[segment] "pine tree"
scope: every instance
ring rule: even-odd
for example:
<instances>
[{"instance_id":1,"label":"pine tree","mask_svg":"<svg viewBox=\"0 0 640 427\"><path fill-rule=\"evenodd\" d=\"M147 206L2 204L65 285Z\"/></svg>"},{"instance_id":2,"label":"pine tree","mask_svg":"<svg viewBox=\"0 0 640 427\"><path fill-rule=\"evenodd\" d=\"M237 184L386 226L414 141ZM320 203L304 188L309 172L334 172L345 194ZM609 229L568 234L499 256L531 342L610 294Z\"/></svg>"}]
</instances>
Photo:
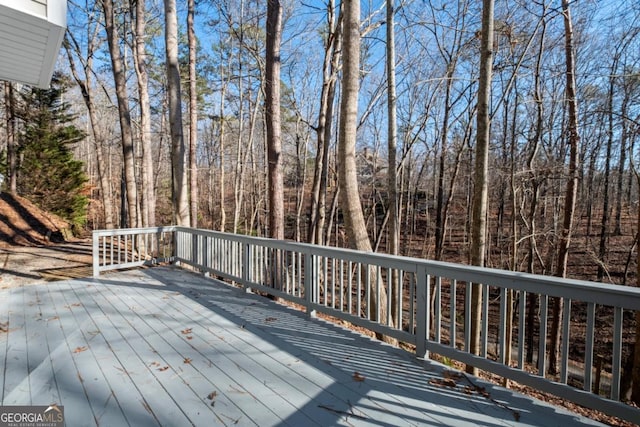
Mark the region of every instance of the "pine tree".
<instances>
[{"instance_id":1,"label":"pine tree","mask_svg":"<svg viewBox=\"0 0 640 427\"><path fill-rule=\"evenodd\" d=\"M18 193L43 209L56 214L72 223L74 227L82 226L86 221L88 197L82 192L88 180L83 170L83 163L74 159L71 147L85 137L85 133L71 123L76 118L69 111L70 106L62 100L69 83L59 75L55 75L50 89L24 88L20 94L19 117L23 124L19 137L20 142L19 155L20 160L18 182Z\"/></svg>"}]
</instances>

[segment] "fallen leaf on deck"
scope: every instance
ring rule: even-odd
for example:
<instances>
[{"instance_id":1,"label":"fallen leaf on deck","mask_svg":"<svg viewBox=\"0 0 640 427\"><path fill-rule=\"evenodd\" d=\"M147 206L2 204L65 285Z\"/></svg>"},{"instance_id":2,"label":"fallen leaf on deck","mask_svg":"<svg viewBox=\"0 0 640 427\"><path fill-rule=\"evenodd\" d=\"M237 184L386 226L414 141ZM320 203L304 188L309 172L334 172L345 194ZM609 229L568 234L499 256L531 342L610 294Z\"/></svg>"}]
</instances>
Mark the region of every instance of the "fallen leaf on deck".
<instances>
[{"instance_id":1,"label":"fallen leaf on deck","mask_svg":"<svg viewBox=\"0 0 640 427\"><path fill-rule=\"evenodd\" d=\"M217 391L214 391L212 392L206 397L210 400L214 400L217 396Z\"/></svg>"},{"instance_id":2,"label":"fallen leaf on deck","mask_svg":"<svg viewBox=\"0 0 640 427\"><path fill-rule=\"evenodd\" d=\"M187 328L189 329L185 329L180 332L185 335L192 333L190 332L192 332L192 328Z\"/></svg>"},{"instance_id":3,"label":"fallen leaf on deck","mask_svg":"<svg viewBox=\"0 0 640 427\"><path fill-rule=\"evenodd\" d=\"M167 371L165 370L169 369L169 366L165 366L157 369L162 372L163 371Z\"/></svg>"},{"instance_id":4,"label":"fallen leaf on deck","mask_svg":"<svg viewBox=\"0 0 640 427\"><path fill-rule=\"evenodd\" d=\"M193 359L188 358L184 358L183 363L186 364L190 364L192 360Z\"/></svg>"},{"instance_id":5,"label":"fallen leaf on deck","mask_svg":"<svg viewBox=\"0 0 640 427\"><path fill-rule=\"evenodd\" d=\"M83 347L78 347L72 352L76 353L79 353L87 350L88 348L85 346L81 346Z\"/></svg>"},{"instance_id":6,"label":"fallen leaf on deck","mask_svg":"<svg viewBox=\"0 0 640 427\"><path fill-rule=\"evenodd\" d=\"M457 384L454 380L450 379L442 379L434 378L430 380L429 379L429 383L436 386L441 387L449 387L454 388L458 385Z\"/></svg>"},{"instance_id":7,"label":"fallen leaf on deck","mask_svg":"<svg viewBox=\"0 0 640 427\"><path fill-rule=\"evenodd\" d=\"M155 362L152 362L148 365L151 366L160 366L160 364L159 363L154 361Z\"/></svg>"},{"instance_id":8,"label":"fallen leaf on deck","mask_svg":"<svg viewBox=\"0 0 640 427\"><path fill-rule=\"evenodd\" d=\"M190 336L186 336L186 339L189 340L193 339L193 336L189 335Z\"/></svg>"},{"instance_id":9,"label":"fallen leaf on deck","mask_svg":"<svg viewBox=\"0 0 640 427\"><path fill-rule=\"evenodd\" d=\"M450 371L443 371L443 374L442 374L445 379L457 380L461 380L463 377L463 376L460 372Z\"/></svg>"},{"instance_id":10,"label":"fallen leaf on deck","mask_svg":"<svg viewBox=\"0 0 640 427\"><path fill-rule=\"evenodd\" d=\"M361 382L365 381L365 376L356 371L353 375L352 377L354 381Z\"/></svg>"}]
</instances>

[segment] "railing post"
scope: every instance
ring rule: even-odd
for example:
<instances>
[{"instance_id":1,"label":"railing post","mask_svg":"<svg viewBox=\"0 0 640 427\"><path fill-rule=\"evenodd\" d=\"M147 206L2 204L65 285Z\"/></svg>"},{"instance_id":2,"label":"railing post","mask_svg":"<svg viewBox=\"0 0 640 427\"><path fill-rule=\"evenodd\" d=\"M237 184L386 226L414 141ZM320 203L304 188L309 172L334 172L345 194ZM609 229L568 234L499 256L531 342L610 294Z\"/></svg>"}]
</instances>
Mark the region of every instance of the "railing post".
<instances>
[{"instance_id":1,"label":"railing post","mask_svg":"<svg viewBox=\"0 0 640 427\"><path fill-rule=\"evenodd\" d=\"M426 268L423 266L419 265L416 272L417 278L416 285L417 313L416 336L416 356L419 358L428 358L428 352L426 346L428 337L430 309L429 304L429 287Z\"/></svg>"},{"instance_id":2,"label":"railing post","mask_svg":"<svg viewBox=\"0 0 640 427\"><path fill-rule=\"evenodd\" d=\"M93 277L99 277L99 265L100 261L99 244L100 237L96 231L93 231L92 236L92 250L93 272Z\"/></svg>"}]
</instances>

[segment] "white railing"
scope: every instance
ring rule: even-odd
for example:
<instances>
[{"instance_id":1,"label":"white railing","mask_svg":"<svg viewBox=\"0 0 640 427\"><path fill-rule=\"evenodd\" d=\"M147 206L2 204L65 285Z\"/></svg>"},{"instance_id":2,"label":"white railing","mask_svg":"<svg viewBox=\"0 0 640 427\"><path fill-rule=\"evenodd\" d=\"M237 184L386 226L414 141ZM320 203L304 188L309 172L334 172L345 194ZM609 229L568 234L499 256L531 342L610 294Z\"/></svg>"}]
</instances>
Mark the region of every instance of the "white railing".
<instances>
[{"instance_id":1,"label":"white railing","mask_svg":"<svg viewBox=\"0 0 640 427\"><path fill-rule=\"evenodd\" d=\"M633 342L635 337L630 320L640 309L640 289L636 288L581 281L349 250L180 227L99 231L94 232L94 276L103 271L165 261L182 263L202 272L303 305L309 313L321 312L415 346L417 357L429 357L430 352L461 362L629 421L640 420L640 410L620 402L623 338ZM547 344L549 339L550 300L554 298L562 298L564 303L558 375L548 376ZM480 284L483 293L480 355L470 354L471 326L471 284ZM533 341L527 342L527 321L533 332ZM377 303L385 294L390 296L381 308Z\"/></svg>"}]
</instances>

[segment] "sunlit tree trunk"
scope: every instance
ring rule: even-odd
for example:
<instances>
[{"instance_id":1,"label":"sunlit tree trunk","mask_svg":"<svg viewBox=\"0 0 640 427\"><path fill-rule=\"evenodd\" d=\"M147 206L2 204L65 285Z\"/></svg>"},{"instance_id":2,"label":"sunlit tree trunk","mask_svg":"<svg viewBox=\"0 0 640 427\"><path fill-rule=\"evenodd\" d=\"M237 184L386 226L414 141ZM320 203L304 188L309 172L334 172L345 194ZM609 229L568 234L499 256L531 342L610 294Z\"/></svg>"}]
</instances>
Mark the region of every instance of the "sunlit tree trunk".
<instances>
[{"instance_id":1,"label":"sunlit tree trunk","mask_svg":"<svg viewBox=\"0 0 640 427\"><path fill-rule=\"evenodd\" d=\"M558 249L558 258L556 268L556 277L566 277L568 256L574 217L578 186L579 170L579 148L580 138L578 130L574 48L573 41L573 32L571 16L569 6L569 0L562 0L562 6L565 34L566 89L567 123L568 142L570 151L568 170L568 179L565 194L564 217ZM554 298L550 336L551 344L549 350L549 363L548 372L553 375L557 373L557 360L560 347L560 338L559 329L562 318L563 299L559 298Z\"/></svg>"},{"instance_id":2,"label":"sunlit tree trunk","mask_svg":"<svg viewBox=\"0 0 640 427\"><path fill-rule=\"evenodd\" d=\"M367 230L360 200L358 181L358 173L356 163L356 148L360 68L360 0L346 0L344 6L344 34L342 96L340 106L340 117L338 151L339 172L338 177L340 192L340 204L344 215L345 229L349 246L354 249L371 252L372 248ZM375 282L377 277L375 272L365 271L365 276L373 274L373 278L370 282L373 289L369 303L376 320L385 323L387 317L387 292L381 288L380 298L376 300ZM386 337L385 340L391 342L395 341Z\"/></svg>"},{"instance_id":3,"label":"sunlit tree trunk","mask_svg":"<svg viewBox=\"0 0 640 427\"><path fill-rule=\"evenodd\" d=\"M189 162L190 218L192 227L197 227L198 221L198 180L197 157L198 128L197 85L196 62L196 40L194 24L195 6L195 0L188 0L187 29L188 34L189 56Z\"/></svg>"},{"instance_id":4,"label":"sunlit tree trunk","mask_svg":"<svg viewBox=\"0 0 640 427\"><path fill-rule=\"evenodd\" d=\"M145 41L146 31L146 16L145 1L135 1L136 10L135 19L134 62L137 79L139 96L140 114L140 136L142 151L142 192L141 203L142 225L146 227L155 226L156 199L153 175L153 163L151 133L151 114L149 98L146 45Z\"/></svg>"},{"instance_id":5,"label":"sunlit tree trunk","mask_svg":"<svg viewBox=\"0 0 640 427\"><path fill-rule=\"evenodd\" d=\"M317 137L317 147L315 161L314 177L312 186L310 210L309 241L321 245L326 243L325 235L327 188L329 164L329 149L331 141L334 111L334 103L336 91L337 77L340 65L342 38L342 14L336 20L335 11L335 2L330 0L327 5L327 25L330 31L325 42L325 46L323 66L323 80L317 126L315 129Z\"/></svg>"},{"instance_id":6,"label":"sunlit tree trunk","mask_svg":"<svg viewBox=\"0 0 640 427\"><path fill-rule=\"evenodd\" d=\"M72 33L68 32L64 45L67 55L71 72L74 79L80 88L89 117L93 139L93 143L96 156L96 167L100 191L100 199L103 205L104 225L105 229L111 229L115 227L114 218L111 186L107 171L107 164L104 152L104 146L106 139L96 111L94 88L92 83L93 67L93 61L94 53L96 48L95 43L97 37L95 33L88 39L87 46L86 59L81 59L84 72L84 80L82 79L77 70L72 51L80 58L81 58L81 51L80 47L73 37Z\"/></svg>"},{"instance_id":7,"label":"sunlit tree trunk","mask_svg":"<svg viewBox=\"0 0 640 427\"><path fill-rule=\"evenodd\" d=\"M105 26L109 48L116 92L118 103L119 118L123 153L124 169L124 184L123 188L126 189L126 200L128 220L128 225L132 227L136 227L140 225L137 209L137 190L135 170L135 156L131 125L131 118L129 104L129 98L126 83L126 79L120 47L120 40L115 22L115 17L113 0L101 0L105 18Z\"/></svg>"},{"instance_id":8,"label":"sunlit tree trunk","mask_svg":"<svg viewBox=\"0 0 640 427\"><path fill-rule=\"evenodd\" d=\"M479 86L478 91L477 132L475 155L475 163L472 220L471 261L472 265L484 267L485 262L488 196L488 159L490 136L490 106L493 57L494 9L494 0L483 0L481 45ZM470 352L475 355L480 353L480 334L482 311L482 285L475 282L472 286L471 319L471 335ZM477 374L477 368L467 365L467 372Z\"/></svg>"},{"instance_id":9,"label":"sunlit tree trunk","mask_svg":"<svg viewBox=\"0 0 640 427\"><path fill-rule=\"evenodd\" d=\"M282 25L282 7L279 0L267 0L266 43L265 96L266 112L266 127L268 166L269 220L269 236L278 239L284 239L284 195L281 144L280 91L280 49Z\"/></svg>"},{"instance_id":10,"label":"sunlit tree trunk","mask_svg":"<svg viewBox=\"0 0 640 427\"><path fill-rule=\"evenodd\" d=\"M183 134L181 91L178 55L178 32L176 6L175 0L164 0L165 14L166 69L167 75L170 131L171 135L172 156L174 219L177 225L190 226L190 216L188 198L188 177L186 165L186 152Z\"/></svg>"},{"instance_id":11,"label":"sunlit tree trunk","mask_svg":"<svg viewBox=\"0 0 640 427\"><path fill-rule=\"evenodd\" d=\"M386 17L387 21L386 34L387 99L388 141L388 163L387 172L388 184L389 238L388 254L399 255L399 215L397 187L397 110L395 51L395 0L387 0L386 9ZM394 270L391 277L390 286L392 294L392 317L398 326L400 320L398 314L399 286L398 272Z\"/></svg>"}]
</instances>

